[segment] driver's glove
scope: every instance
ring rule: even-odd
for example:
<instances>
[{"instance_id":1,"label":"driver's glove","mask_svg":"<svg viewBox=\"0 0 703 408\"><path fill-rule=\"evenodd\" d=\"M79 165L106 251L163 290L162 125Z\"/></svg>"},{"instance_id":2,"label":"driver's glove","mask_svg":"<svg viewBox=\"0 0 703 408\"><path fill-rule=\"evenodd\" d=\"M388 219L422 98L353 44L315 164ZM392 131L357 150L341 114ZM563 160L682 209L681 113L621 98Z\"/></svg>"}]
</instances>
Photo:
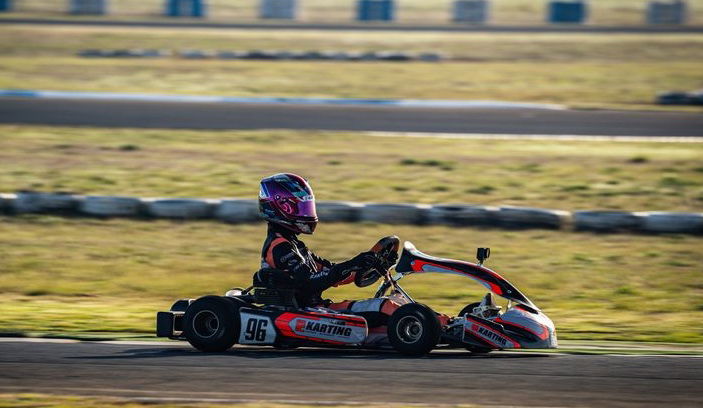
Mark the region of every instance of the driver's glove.
<instances>
[{"instance_id":1,"label":"driver's glove","mask_svg":"<svg viewBox=\"0 0 703 408\"><path fill-rule=\"evenodd\" d=\"M357 270L367 270L378 265L378 259L375 253L371 251L366 251L368 252L363 252L359 254L353 258L349 261L352 265L358 268Z\"/></svg>"},{"instance_id":2,"label":"driver's glove","mask_svg":"<svg viewBox=\"0 0 703 408\"><path fill-rule=\"evenodd\" d=\"M389 269L391 266L395 265L398 260L398 256L397 252L391 251L386 259L384 260L383 265L385 269Z\"/></svg>"},{"instance_id":3,"label":"driver's glove","mask_svg":"<svg viewBox=\"0 0 703 408\"><path fill-rule=\"evenodd\" d=\"M379 261L374 252L369 251L367 252L362 252L350 260L336 264L330 269L333 276L333 282L338 282L343 281L350 277L354 272L363 271L376 267Z\"/></svg>"}]
</instances>

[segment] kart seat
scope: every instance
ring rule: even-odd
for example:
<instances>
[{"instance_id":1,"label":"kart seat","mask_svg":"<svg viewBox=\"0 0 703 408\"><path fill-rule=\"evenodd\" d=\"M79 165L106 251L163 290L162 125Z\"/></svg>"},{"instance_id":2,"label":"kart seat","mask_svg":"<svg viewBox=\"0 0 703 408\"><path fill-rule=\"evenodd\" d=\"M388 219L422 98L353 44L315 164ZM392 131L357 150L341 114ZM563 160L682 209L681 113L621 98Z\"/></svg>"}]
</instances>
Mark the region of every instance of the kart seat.
<instances>
[{"instance_id":1,"label":"kart seat","mask_svg":"<svg viewBox=\"0 0 703 408\"><path fill-rule=\"evenodd\" d=\"M289 307L298 307L294 282L291 276L284 271L272 268L262 268L253 275L253 281L255 302L267 305L271 305Z\"/></svg>"}]
</instances>

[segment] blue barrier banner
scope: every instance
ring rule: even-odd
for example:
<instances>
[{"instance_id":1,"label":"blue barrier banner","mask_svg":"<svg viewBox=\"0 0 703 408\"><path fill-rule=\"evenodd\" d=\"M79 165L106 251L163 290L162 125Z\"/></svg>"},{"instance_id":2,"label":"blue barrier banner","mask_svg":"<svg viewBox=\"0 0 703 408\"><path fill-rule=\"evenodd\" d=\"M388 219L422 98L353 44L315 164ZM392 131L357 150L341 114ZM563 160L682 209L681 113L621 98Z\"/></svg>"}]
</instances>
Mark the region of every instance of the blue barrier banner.
<instances>
[{"instance_id":1,"label":"blue barrier banner","mask_svg":"<svg viewBox=\"0 0 703 408\"><path fill-rule=\"evenodd\" d=\"M577 0L575 1L550 1L548 9L548 23L565 23L580 24L585 22L587 18L588 9L586 1Z\"/></svg>"},{"instance_id":2,"label":"blue barrier banner","mask_svg":"<svg viewBox=\"0 0 703 408\"><path fill-rule=\"evenodd\" d=\"M488 22L489 16L489 11L490 5L489 0L455 0L452 9L452 21L459 22L474 23L479 24Z\"/></svg>"},{"instance_id":3,"label":"blue barrier banner","mask_svg":"<svg viewBox=\"0 0 703 408\"><path fill-rule=\"evenodd\" d=\"M649 24L665 24L676 25L685 24L688 18L688 13L687 2L680 0L675 0L670 2L658 1L650 1L647 8L646 21Z\"/></svg>"},{"instance_id":4,"label":"blue barrier banner","mask_svg":"<svg viewBox=\"0 0 703 408\"><path fill-rule=\"evenodd\" d=\"M167 0L165 14L170 17L194 17L201 18L206 16L207 8L205 0Z\"/></svg>"},{"instance_id":5,"label":"blue barrier banner","mask_svg":"<svg viewBox=\"0 0 703 408\"><path fill-rule=\"evenodd\" d=\"M394 21L395 5L393 0L357 0L357 21Z\"/></svg>"},{"instance_id":6,"label":"blue barrier banner","mask_svg":"<svg viewBox=\"0 0 703 408\"><path fill-rule=\"evenodd\" d=\"M260 11L259 16L263 19L295 19L297 12L297 0L260 0Z\"/></svg>"},{"instance_id":7,"label":"blue barrier banner","mask_svg":"<svg viewBox=\"0 0 703 408\"><path fill-rule=\"evenodd\" d=\"M72 14L89 15L104 15L108 13L108 0L71 0L69 12Z\"/></svg>"},{"instance_id":8,"label":"blue barrier banner","mask_svg":"<svg viewBox=\"0 0 703 408\"><path fill-rule=\"evenodd\" d=\"M12 0L0 0L0 12L4 12L11 11L13 7Z\"/></svg>"}]
</instances>

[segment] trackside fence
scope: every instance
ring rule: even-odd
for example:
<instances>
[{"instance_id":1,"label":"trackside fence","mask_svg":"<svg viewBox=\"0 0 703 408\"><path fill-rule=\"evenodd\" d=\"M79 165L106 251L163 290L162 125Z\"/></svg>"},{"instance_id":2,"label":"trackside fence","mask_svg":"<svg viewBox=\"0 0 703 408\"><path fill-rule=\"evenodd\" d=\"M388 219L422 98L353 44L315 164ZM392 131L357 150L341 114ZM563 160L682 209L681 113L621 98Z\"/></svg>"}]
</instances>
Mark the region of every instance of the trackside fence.
<instances>
[{"instance_id":1,"label":"trackside fence","mask_svg":"<svg viewBox=\"0 0 703 408\"><path fill-rule=\"evenodd\" d=\"M703 214L678 212L568 211L512 206L481 206L462 204L442 204L434 205L399 203L362 203L338 201L320 201L317 206L319 219L324 222L360 222L411 225L444 225L460 227L489 227L511 229L527 229L531 228L607 232L666 233L703 234ZM105 218L124 217L139 219L171 219L184 220L213 219L231 223L247 223L260 221L257 200L228 198L218 199L169 198L145 198L121 196L88 196L66 193L52 193L28 191L21 191L13 194L0 194L0 212L9 215L32 214L48 214Z\"/></svg>"},{"instance_id":2,"label":"trackside fence","mask_svg":"<svg viewBox=\"0 0 703 408\"><path fill-rule=\"evenodd\" d=\"M118 5L127 8L127 13L132 16L157 14L174 18L204 19L221 11L236 18L242 15L244 19L257 18L266 20L271 19L296 20L304 13L305 1L291 0L256 0L252 16L247 4L230 3L208 0L150 0L136 5ZM84 15L106 15L113 13L111 4L117 7L120 0L89 0L47 1L42 4L39 0L0 0L0 12L10 12L14 11L47 13L48 12ZM690 20L691 9L686 0L641 0L642 21L647 24L660 25L681 25ZM366 22L370 23L379 22L391 23L397 20L397 15L403 13L403 2L399 0L348 0L353 10L346 11L349 21ZM552 24L586 24L594 7L588 0L534 0L543 3L546 22ZM492 2L497 0L455 0L441 6L448 7L448 20L455 23L484 24L489 22ZM346 8L340 4L340 9Z\"/></svg>"}]
</instances>

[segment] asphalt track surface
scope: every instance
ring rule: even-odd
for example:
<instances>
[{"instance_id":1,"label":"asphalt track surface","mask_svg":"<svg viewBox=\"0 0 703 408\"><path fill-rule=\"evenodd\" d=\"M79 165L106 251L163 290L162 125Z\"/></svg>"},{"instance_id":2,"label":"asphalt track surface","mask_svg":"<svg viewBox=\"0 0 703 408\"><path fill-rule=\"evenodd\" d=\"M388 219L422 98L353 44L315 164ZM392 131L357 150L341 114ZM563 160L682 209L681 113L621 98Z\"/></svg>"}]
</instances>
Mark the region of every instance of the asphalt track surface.
<instances>
[{"instance_id":1,"label":"asphalt track surface","mask_svg":"<svg viewBox=\"0 0 703 408\"><path fill-rule=\"evenodd\" d=\"M316 105L282 105L116 101L102 100L2 98L0 102L0 123L67 126L198 129L281 129L456 133L573 135L636 136L663 136L680 137L703 136L703 115L696 113L656 112L549 110L527 109L476 109L342 106Z\"/></svg>"},{"instance_id":2,"label":"asphalt track surface","mask_svg":"<svg viewBox=\"0 0 703 408\"><path fill-rule=\"evenodd\" d=\"M534 25L530 26L510 25L447 24L443 25L411 25L399 23L336 23L332 24L318 23L264 23L260 22L248 23L222 23L203 21L128 21L93 19L29 18L18 18L6 17L0 19L0 24L27 24L97 26L131 27L216 29L248 29L271 30L319 30L342 31L415 31L466 32L531 33L635 33L703 33L703 26L669 25L648 25L614 26L568 24L558 25Z\"/></svg>"},{"instance_id":3,"label":"asphalt track surface","mask_svg":"<svg viewBox=\"0 0 703 408\"><path fill-rule=\"evenodd\" d=\"M586 355L571 355L499 352L478 356L462 351L434 352L424 358L407 358L394 353L352 350L306 349L279 351L269 348L235 348L225 353L205 354L192 350L189 346L158 343L147 344L61 343L27 343L6 339L0 342L0 393L28 392L69 395L111 396L152 400L231 402L251 400L380 403L470 404L536 407L663 407L700 407L703 384L703 357Z\"/></svg>"}]
</instances>

